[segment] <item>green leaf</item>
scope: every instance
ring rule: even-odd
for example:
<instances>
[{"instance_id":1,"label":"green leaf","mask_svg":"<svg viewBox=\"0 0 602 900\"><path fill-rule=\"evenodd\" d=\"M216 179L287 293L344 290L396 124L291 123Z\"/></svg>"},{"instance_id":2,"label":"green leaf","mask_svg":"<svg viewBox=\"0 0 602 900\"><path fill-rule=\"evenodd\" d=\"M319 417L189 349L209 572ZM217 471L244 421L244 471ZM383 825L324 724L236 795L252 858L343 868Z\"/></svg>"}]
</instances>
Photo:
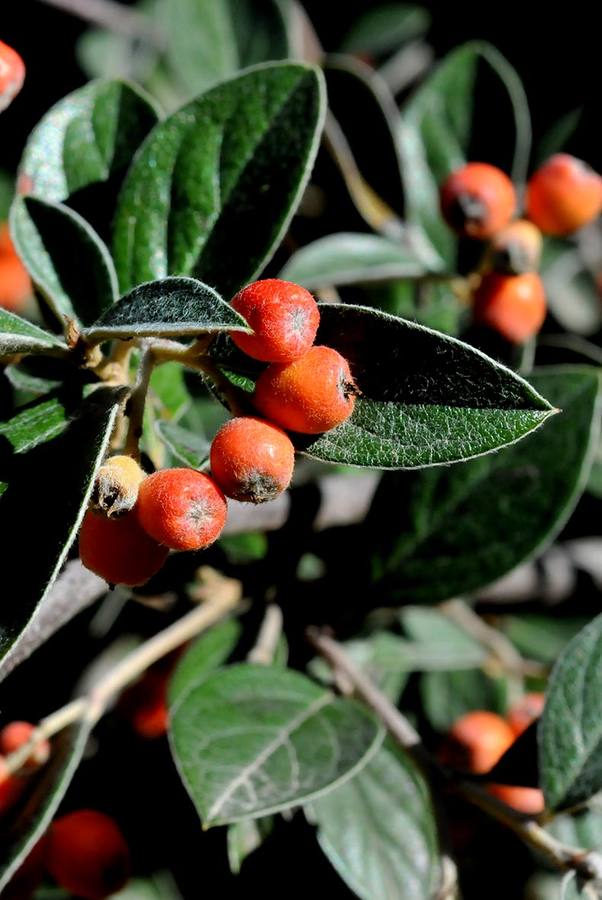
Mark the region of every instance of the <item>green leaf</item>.
<instances>
[{"instance_id":1,"label":"green leaf","mask_svg":"<svg viewBox=\"0 0 602 900\"><path fill-rule=\"evenodd\" d=\"M61 322L66 317L80 319L85 325L93 322L104 309L111 306L117 296L117 279L109 252L97 234L83 218L62 204L46 202L34 197L20 197L15 200L11 212L11 230L16 249L35 283Z\"/></svg>"},{"instance_id":2,"label":"green leaf","mask_svg":"<svg viewBox=\"0 0 602 900\"><path fill-rule=\"evenodd\" d=\"M443 672L433 671L421 675L420 691L424 713L432 727L439 732L446 733L458 718L471 710L484 709L504 714L506 710L506 682L502 679L491 679L478 669Z\"/></svg>"},{"instance_id":3,"label":"green leaf","mask_svg":"<svg viewBox=\"0 0 602 900\"><path fill-rule=\"evenodd\" d=\"M548 130L539 141L534 156L534 162L537 167L548 160L550 156L563 150L565 145L572 136L577 128L581 120L583 112L583 107L577 107L560 117Z\"/></svg>"},{"instance_id":4,"label":"green leaf","mask_svg":"<svg viewBox=\"0 0 602 900\"><path fill-rule=\"evenodd\" d=\"M599 381L597 369L585 367L561 367L540 370L531 381L562 412L528 440L494 455L450 469L384 476L371 509L369 527L375 536L376 553L373 573L390 598L432 602L471 593L489 584L544 548L567 522L585 486L599 427ZM397 510L397 524L391 528L391 509ZM387 530L382 525L386 508Z\"/></svg>"},{"instance_id":5,"label":"green leaf","mask_svg":"<svg viewBox=\"0 0 602 900\"><path fill-rule=\"evenodd\" d=\"M174 463L197 469L201 469L207 464L211 442L202 434L192 431L177 424L164 420L159 420L156 424L157 432L169 450Z\"/></svg>"},{"instance_id":6,"label":"green leaf","mask_svg":"<svg viewBox=\"0 0 602 900\"><path fill-rule=\"evenodd\" d=\"M597 334L602 324L602 315L599 289L594 276L588 269L579 249L572 246L563 239L548 238L545 239L541 270L550 311L562 328L569 332L587 336Z\"/></svg>"},{"instance_id":7,"label":"green leaf","mask_svg":"<svg viewBox=\"0 0 602 900\"><path fill-rule=\"evenodd\" d=\"M274 820L272 815L258 819L245 819L228 826L227 837L228 860L232 874L238 874L245 859L253 852L260 847L273 830Z\"/></svg>"},{"instance_id":8,"label":"green leaf","mask_svg":"<svg viewBox=\"0 0 602 900\"><path fill-rule=\"evenodd\" d=\"M46 831L57 811L82 758L91 730L91 723L86 719L80 722L69 726L53 739L51 759L37 778L26 803L19 810L17 817L4 831L0 849L0 891L4 890L31 850Z\"/></svg>"},{"instance_id":9,"label":"green leaf","mask_svg":"<svg viewBox=\"0 0 602 900\"><path fill-rule=\"evenodd\" d=\"M42 329L30 322L4 309L0 309L0 356L21 353L42 353L56 347L63 347L66 351L66 346L60 338Z\"/></svg>"},{"instance_id":10,"label":"green leaf","mask_svg":"<svg viewBox=\"0 0 602 900\"><path fill-rule=\"evenodd\" d=\"M318 825L318 840L323 851L338 873L352 891L363 900L389 900L396 895L405 900L431 900L439 881L438 845L434 815L426 782L411 759L396 747L389 738L359 773L326 796L312 802L308 810L310 820Z\"/></svg>"},{"instance_id":11,"label":"green leaf","mask_svg":"<svg viewBox=\"0 0 602 900\"><path fill-rule=\"evenodd\" d=\"M198 92L246 67L271 60L286 59L289 50L286 23L279 3L274 0L167 0L166 23L168 29L167 64L188 92Z\"/></svg>"},{"instance_id":12,"label":"green leaf","mask_svg":"<svg viewBox=\"0 0 602 900\"><path fill-rule=\"evenodd\" d=\"M177 767L205 827L258 817L303 803L335 787L365 764L378 747L383 733L371 715L353 701L339 699L298 673L277 667L239 664L209 675L186 695L178 705L171 719L170 740Z\"/></svg>"},{"instance_id":13,"label":"green leaf","mask_svg":"<svg viewBox=\"0 0 602 900\"><path fill-rule=\"evenodd\" d=\"M468 345L408 321L363 307L335 304L321 306L321 323L317 342L336 348L348 361L361 394L349 420L326 434L296 441L308 455L325 461L378 468L411 468L437 465L475 457L515 442L540 425L552 412L550 405L521 378Z\"/></svg>"},{"instance_id":14,"label":"green leaf","mask_svg":"<svg viewBox=\"0 0 602 900\"><path fill-rule=\"evenodd\" d=\"M204 680L207 675L225 663L235 648L241 633L241 628L238 620L230 619L213 626L210 631L199 638L191 645L179 662L170 679L168 693L168 702L172 713L189 692L198 686Z\"/></svg>"},{"instance_id":15,"label":"green leaf","mask_svg":"<svg viewBox=\"0 0 602 900\"><path fill-rule=\"evenodd\" d=\"M431 17L428 11L423 7L402 3L387 3L366 11L357 18L343 39L341 50L350 53L364 53L380 55L399 49L400 45L423 35L429 28Z\"/></svg>"},{"instance_id":16,"label":"green leaf","mask_svg":"<svg viewBox=\"0 0 602 900\"><path fill-rule=\"evenodd\" d=\"M8 484L0 500L0 520L3 536L5 581L18 585L18 591L11 591L5 596L0 617L0 657L17 645L21 634L47 593L65 560L84 514L92 488L95 473L105 454L120 403L123 398L123 389L98 388L84 402L66 429L61 422L57 427L58 435L42 442L28 431L19 441L27 443L2 448L0 456L0 478ZM24 549L31 545L34 518L36 534L44 534L44 540L36 543L35 553L29 554L27 566L22 565Z\"/></svg>"},{"instance_id":17,"label":"green leaf","mask_svg":"<svg viewBox=\"0 0 602 900\"><path fill-rule=\"evenodd\" d=\"M6 221L8 218L9 211L15 192L14 176L5 171L0 169L0 221Z\"/></svg>"},{"instance_id":18,"label":"green leaf","mask_svg":"<svg viewBox=\"0 0 602 900\"><path fill-rule=\"evenodd\" d=\"M25 191L48 201L58 202L66 200L77 191L93 183L103 182L123 171L130 161L132 155L157 120L157 116L147 97L137 88L124 82L99 80L92 82L68 95L52 107L41 120L30 135L19 168L19 179Z\"/></svg>"},{"instance_id":19,"label":"green leaf","mask_svg":"<svg viewBox=\"0 0 602 900\"><path fill-rule=\"evenodd\" d=\"M332 286L388 280L398 278L412 278L424 274L425 268L413 250L393 241L376 235L345 233L339 233L322 238L297 251L280 273L280 277L302 285L311 290Z\"/></svg>"},{"instance_id":20,"label":"green leaf","mask_svg":"<svg viewBox=\"0 0 602 900\"><path fill-rule=\"evenodd\" d=\"M478 666L486 659L487 653L481 644L474 639L437 609L414 606L406 606L400 613L401 622L405 631L417 642L422 644L433 656L438 658L443 669L446 665L450 668L462 667L467 668Z\"/></svg>"},{"instance_id":21,"label":"green leaf","mask_svg":"<svg viewBox=\"0 0 602 900\"><path fill-rule=\"evenodd\" d=\"M518 616L505 616L500 624L501 629L514 644L523 656L546 663L554 663L567 644L587 623L587 619L583 617L560 618L538 614L525 614Z\"/></svg>"},{"instance_id":22,"label":"green leaf","mask_svg":"<svg viewBox=\"0 0 602 900\"><path fill-rule=\"evenodd\" d=\"M569 846L583 847L588 850L602 851L602 799L598 796L591 798L587 807L573 813L561 814L554 817L547 826L547 830L560 841Z\"/></svg>"},{"instance_id":23,"label":"green leaf","mask_svg":"<svg viewBox=\"0 0 602 900\"><path fill-rule=\"evenodd\" d=\"M20 410L11 419L0 423L0 434L4 441L8 442L14 454L26 453L39 445L56 437L64 431L70 420L69 410L64 401L57 395L37 401ZM3 471L7 465L3 463Z\"/></svg>"},{"instance_id":24,"label":"green leaf","mask_svg":"<svg viewBox=\"0 0 602 900\"><path fill-rule=\"evenodd\" d=\"M559 658L549 680L544 711L539 726L539 761L541 784L546 800L546 806L553 810L569 807L587 800L602 788L602 699L599 688L602 671L602 615L599 615L573 638Z\"/></svg>"},{"instance_id":25,"label":"green leaf","mask_svg":"<svg viewBox=\"0 0 602 900\"><path fill-rule=\"evenodd\" d=\"M344 643L345 652L350 658L393 702L397 703L407 682L410 673L417 664L417 648L387 631L378 631L367 637L348 641ZM310 661L308 668L311 674L326 684L335 684L335 675L331 667L319 656Z\"/></svg>"},{"instance_id":26,"label":"green leaf","mask_svg":"<svg viewBox=\"0 0 602 900\"><path fill-rule=\"evenodd\" d=\"M172 277L139 285L123 297L99 317L87 332L88 339L95 341L117 338L124 339L154 335L178 337L228 330L249 331L244 319L211 288L192 278Z\"/></svg>"},{"instance_id":27,"label":"green leaf","mask_svg":"<svg viewBox=\"0 0 602 900\"><path fill-rule=\"evenodd\" d=\"M508 150L506 163L512 158L512 179L520 184L526 180L531 140L530 117L525 93L517 73L494 47L484 42L469 42L450 53L424 82L402 109L402 118L399 134L402 151L407 220L413 228L423 229L432 245L431 264L454 266L457 240L441 217L439 207L439 185L449 173L467 161L471 136L479 128L475 121L475 89L482 86L483 75L487 76L487 114L494 103L500 126L495 130L494 154L503 154L505 147L499 135L508 135L513 144ZM504 157L498 162L504 169ZM491 156L486 157L492 161L499 161Z\"/></svg>"},{"instance_id":28,"label":"green leaf","mask_svg":"<svg viewBox=\"0 0 602 900\"><path fill-rule=\"evenodd\" d=\"M155 127L136 156L126 178L117 208L114 239L114 254L123 291L143 282L171 275L192 275L214 286L227 298L257 275L266 264L284 234L306 184L318 146L324 112L324 93L320 73L312 67L291 63L260 66L215 87Z\"/></svg>"}]
</instances>

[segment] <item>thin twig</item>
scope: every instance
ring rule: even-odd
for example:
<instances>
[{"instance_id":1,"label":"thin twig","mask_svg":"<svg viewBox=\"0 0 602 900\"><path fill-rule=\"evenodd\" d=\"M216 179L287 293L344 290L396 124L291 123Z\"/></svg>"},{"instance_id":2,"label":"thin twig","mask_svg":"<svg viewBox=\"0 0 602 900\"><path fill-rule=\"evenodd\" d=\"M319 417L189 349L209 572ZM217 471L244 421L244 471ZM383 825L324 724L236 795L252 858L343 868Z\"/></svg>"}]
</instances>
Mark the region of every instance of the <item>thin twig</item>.
<instances>
[{"instance_id":1,"label":"thin twig","mask_svg":"<svg viewBox=\"0 0 602 900\"><path fill-rule=\"evenodd\" d=\"M68 726L81 719L85 711L86 705L86 698L78 698L41 720L37 727L32 733L26 743L6 757L6 770L8 774L12 774L20 769L27 761L32 753L42 741L50 738L58 733Z\"/></svg>"},{"instance_id":2,"label":"thin twig","mask_svg":"<svg viewBox=\"0 0 602 900\"><path fill-rule=\"evenodd\" d=\"M255 645L248 654L247 658L249 662L267 665L272 663L282 631L283 621L282 610L277 604L273 603L268 605L261 625Z\"/></svg>"},{"instance_id":3,"label":"thin twig","mask_svg":"<svg viewBox=\"0 0 602 900\"><path fill-rule=\"evenodd\" d=\"M129 8L113 0L39 0L44 4L61 10L92 24L126 36L134 40L142 40L152 45L160 48L164 46L164 38L157 27L144 15L135 9Z\"/></svg>"},{"instance_id":4,"label":"thin twig","mask_svg":"<svg viewBox=\"0 0 602 900\"><path fill-rule=\"evenodd\" d=\"M152 347L146 345L143 350L136 384L129 399L126 413L129 419L129 426L123 452L137 459L140 458L139 442L143 432L143 418L150 380L156 361Z\"/></svg>"}]
</instances>

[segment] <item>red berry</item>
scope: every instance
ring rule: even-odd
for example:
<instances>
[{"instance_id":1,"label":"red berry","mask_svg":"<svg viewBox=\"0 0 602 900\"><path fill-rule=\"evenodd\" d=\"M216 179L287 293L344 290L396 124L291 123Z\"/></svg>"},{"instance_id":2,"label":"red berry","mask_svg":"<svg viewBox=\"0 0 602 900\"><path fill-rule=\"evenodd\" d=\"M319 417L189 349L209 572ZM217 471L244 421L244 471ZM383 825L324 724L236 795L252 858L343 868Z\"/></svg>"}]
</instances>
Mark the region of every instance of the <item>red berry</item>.
<instances>
[{"instance_id":1,"label":"red berry","mask_svg":"<svg viewBox=\"0 0 602 900\"><path fill-rule=\"evenodd\" d=\"M200 550L210 546L219 536L226 522L227 506L223 493L212 478L195 470L184 468L172 468L157 472L147 477L140 486L136 510L139 521L147 533L155 540L174 550Z\"/></svg>"},{"instance_id":2,"label":"red berry","mask_svg":"<svg viewBox=\"0 0 602 900\"><path fill-rule=\"evenodd\" d=\"M246 319L254 334L231 332L232 341L246 354L260 361L286 363L298 359L309 350L315 339L320 319L319 309L312 295L304 288L292 283L278 279L268 279L255 282L242 289L232 300L232 306Z\"/></svg>"},{"instance_id":3,"label":"red berry","mask_svg":"<svg viewBox=\"0 0 602 900\"><path fill-rule=\"evenodd\" d=\"M6 756L16 751L28 742L37 726L24 721L14 721L5 726L0 732L0 753ZM40 740L32 751L25 765L30 769L36 769L48 761L51 749L49 741L45 738Z\"/></svg>"},{"instance_id":4,"label":"red berry","mask_svg":"<svg viewBox=\"0 0 602 900\"><path fill-rule=\"evenodd\" d=\"M89 509L83 521L79 538L79 551L82 564L111 584L121 584L138 587L148 581L162 566L168 554L168 550L151 538L139 523L134 510L119 518L108 518Z\"/></svg>"},{"instance_id":5,"label":"red berry","mask_svg":"<svg viewBox=\"0 0 602 900\"><path fill-rule=\"evenodd\" d=\"M0 111L6 109L21 89L25 78L25 66L21 57L12 47L0 41Z\"/></svg>"},{"instance_id":6,"label":"red berry","mask_svg":"<svg viewBox=\"0 0 602 900\"><path fill-rule=\"evenodd\" d=\"M261 419L252 417L241 417L229 420L218 432L211 445L210 460L212 475L227 496L237 500L258 503L272 500L289 486L294 468L294 447L288 436L279 427Z\"/></svg>"},{"instance_id":7,"label":"red berry","mask_svg":"<svg viewBox=\"0 0 602 900\"><path fill-rule=\"evenodd\" d=\"M602 210L602 178L585 163L567 154L556 154L534 173L527 186L526 201L527 216L545 233L560 236L570 234L596 218Z\"/></svg>"},{"instance_id":8,"label":"red berry","mask_svg":"<svg viewBox=\"0 0 602 900\"><path fill-rule=\"evenodd\" d=\"M20 798L26 786L26 782L24 778L18 775L13 775L9 773L7 764L4 757L0 756L0 817L10 811Z\"/></svg>"},{"instance_id":9,"label":"red berry","mask_svg":"<svg viewBox=\"0 0 602 900\"><path fill-rule=\"evenodd\" d=\"M17 255L0 255L0 307L15 312L22 310L26 302L32 293L31 281L27 272Z\"/></svg>"},{"instance_id":10,"label":"red berry","mask_svg":"<svg viewBox=\"0 0 602 900\"><path fill-rule=\"evenodd\" d=\"M545 694L540 692L530 692L525 695L509 709L507 716L507 720L512 730L516 737L523 733L529 726L534 721L540 717L543 712L545 701Z\"/></svg>"},{"instance_id":11,"label":"red berry","mask_svg":"<svg viewBox=\"0 0 602 900\"><path fill-rule=\"evenodd\" d=\"M441 209L444 217L450 226L461 235L479 239L487 239L508 224L514 213L517 205L515 190L511 181L506 174L496 167L485 163L470 163L451 173L441 188L440 195Z\"/></svg>"},{"instance_id":12,"label":"red berry","mask_svg":"<svg viewBox=\"0 0 602 900\"><path fill-rule=\"evenodd\" d=\"M48 870L60 887L85 900L102 900L121 889L126 883L130 874L130 852L124 837L115 821L108 816L93 810L80 810L61 817L52 824L49 830L46 861Z\"/></svg>"},{"instance_id":13,"label":"red berry","mask_svg":"<svg viewBox=\"0 0 602 900\"><path fill-rule=\"evenodd\" d=\"M514 735L508 723L500 716L490 711L476 710L465 714L456 721L450 730L444 749L443 758L445 763L472 773L481 774L489 771L514 741Z\"/></svg>"},{"instance_id":14,"label":"red berry","mask_svg":"<svg viewBox=\"0 0 602 900\"><path fill-rule=\"evenodd\" d=\"M149 669L145 675L124 694L121 703L124 712L136 733L143 738L150 739L161 737L166 733L168 724L167 687L168 674Z\"/></svg>"},{"instance_id":15,"label":"red berry","mask_svg":"<svg viewBox=\"0 0 602 900\"><path fill-rule=\"evenodd\" d=\"M531 815L537 815L543 811L545 804L544 797L542 791L536 788L513 786L496 784L494 785L489 785L487 789L491 794L518 811Z\"/></svg>"},{"instance_id":16,"label":"red berry","mask_svg":"<svg viewBox=\"0 0 602 900\"><path fill-rule=\"evenodd\" d=\"M547 307L543 283L538 273L530 272L515 276L492 273L485 275L474 296L474 314L475 320L497 331L510 342L521 344L538 333L545 319Z\"/></svg>"},{"instance_id":17,"label":"red berry","mask_svg":"<svg viewBox=\"0 0 602 900\"><path fill-rule=\"evenodd\" d=\"M316 434L330 430L350 417L354 409L357 392L347 361L334 349L323 346L314 346L300 359L287 365L271 365L258 377L254 398L255 405L261 413L285 429L301 433Z\"/></svg>"}]
</instances>

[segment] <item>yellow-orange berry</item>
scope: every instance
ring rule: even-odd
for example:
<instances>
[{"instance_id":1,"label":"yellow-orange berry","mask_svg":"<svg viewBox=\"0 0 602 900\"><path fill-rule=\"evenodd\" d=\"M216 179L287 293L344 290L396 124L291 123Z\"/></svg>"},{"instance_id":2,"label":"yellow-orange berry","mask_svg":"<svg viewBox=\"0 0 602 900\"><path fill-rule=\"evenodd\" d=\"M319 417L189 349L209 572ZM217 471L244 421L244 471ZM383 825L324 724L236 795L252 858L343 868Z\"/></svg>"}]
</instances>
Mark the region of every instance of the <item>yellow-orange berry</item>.
<instances>
[{"instance_id":1,"label":"yellow-orange berry","mask_svg":"<svg viewBox=\"0 0 602 900\"><path fill-rule=\"evenodd\" d=\"M511 223L493 236L490 245L488 255L491 267L494 271L505 274L520 274L537 270L540 262L543 241L541 232L533 223L523 219L519 219Z\"/></svg>"},{"instance_id":2,"label":"yellow-orange berry","mask_svg":"<svg viewBox=\"0 0 602 900\"><path fill-rule=\"evenodd\" d=\"M553 156L539 169L534 173L528 182L526 196L526 209L528 217L543 233L558 236L568 235L584 226L597 217L602 210L602 178L584 162L568 154L561 153Z\"/></svg>"},{"instance_id":3,"label":"yellow-orange berry","mask_svg":"<svg viewBox=\"0 0 602 900\"><path fill-rule=\"evenodd\" d=\"M523 697L511 706L507 714L507 720L512 730L516 737L523 733L529 726L533 722L540 717L543 712L545 701L545 694L541 692L531 692L525 694Z\"/></svg>"},{"instance_id":4,"label":"yellow-orange berry","mask_svg":"<svg viewBox=\"0 0 602 900\"><path fill-rule=\"evenodd\" d=\"M210 546L219 536L226 522L227 506L224 494L212 478L195 470L184 468L172 468L159 471L147 477L141 484L136 509L138 519L147 533L157 541L174 550L200 550Z\"/></svg>"},{"instance_id":5,"label":"yellow-orange berry","mask_svg":"<svg viewBox=\"0 0 602 900\"><path fill-rule=\"evenodd\" d=\"M6 756L16 751L29 741L36 729L36 725L23 721L15 721L4 726L0 732L0 753ZM50 756L51 748L49 742L45 737L37 741L25 765L25 769L34 770L47 762Z\"/></svg>"},{"instance_id":6,"label":"yellow-orange berry","mask_svg":"<svg viewBox=\"0 0 602 900\"><path fill-rule=\"evenodd\" d=\"M227 496L240 501L259 503L272 500L289 486L294 468L294 447L288 435L276 425L256 417L240 417L229 420L218 432L211 445L210 462L212 475Z\"/></svg>"},{"instance_id":7,"label":"yellow-orange berry","mask_svg":"<svg viewBox=\"0 0 602 900\"><path fill-rule=\"evenodd\" d=\"M508 723L498 714L483 710L476 710L468 713L459 718L450 729L442 754L442 760L447 764L472 773L479 774L488 772L497 762L514 741L514 735Z\"/></svg>"},{"instance_id":8,"label":"yellow-orange berry","mask_svg":"<svg viewBox=\"0 0 602 900\"><path fill-rule=\"evenodd\" d=\"M88 509L83 521L79 538L79 551L82 564L111 584L122 584L130 586L139 586L147 582L162 566L168 554L168 549L152 538L143 528L139 522L134 510L120 517L112 519Z\"/></svg>"},{"instance_id":9,"label":"yellow-orange berry","mask_svg":"<svg viewBox=\"0 0 602 900\"><path fill-rule=\"evenodd\" d=\"M303 287L280 279L268 279L255 282L242 289L232 300L231 304L246 320L254 333L231 332L231 339L246 354L260 361L286 363L297 359L307 352L314 342L320 319L319 309L313 296Z\"/></svg>"},{"instance_id":10,"label":"yellow-orange berry","mask_svg":"<svg viewBox=\"0 0 602 900\"><path fill-rule=\"evenodd\" d=\"M106 460L98 471L95 481L91 499L91 504L109 516L118 516L132 509L136 502L140 485L146 476L144 472L136 460L126 455L117 455Z\"/></svg>"},{"instance_id":11,"label":"yellow-orange berry","mask_svg":"<svg viewBox=\"0 0 602 900\"><path fill-rule=\"evenodd\" d=\"M287 365L271 365L258 377L254 398L255 405L262 414L285 429L301 433L316 434L330 430L349 418L354 410L357 392L347 361L333 348L322 346L314 346L300 359Z\"/></svg>"},{"instance_id":12,"label":"yellow-orange berry","mask_svg":"<svg viewBox=\"0 0 602 900\"><path fill-rule=\"evenodd\" d=\"M489 238L499 230L508 224L515 212L517 203L514 187L508 176L497 167L484 163L469 163L450 174L441 187L440 195L441 209L444 217L450 226L461 235L483 240Z\"/></svg>"},{"instance_id":13,"label":"yellow-orange berry","mask_svg":"<svg viewBox=\"0 0 602 900\"><path fill-rule=\"evenodd\" d=\"M547 307L543 282L537 273L531 272L514 276L491 273L484 276L474 296L474 317L476 321L495 330L510 342L521 344L538 333L545 319Z\"/></svg>"},{"instance_id":14,"label":"yellow-orange berry","mask_svg":"<svg viewBox=\"0 0 602 900\"><path fill-rule=\"evenodd\" d=\"M25 66L23 61L19 54L10 46L0 41L0 111L6 109L21 89L25 78Z\"/></svg>"},{"instance_id":15,"label":"yellow-orange berry","mask_svg":"<svg viewBox=\"0 0 602 900\"><path fill-rule=\"evenodd\" d=\"M49 829L46 856L47 869L60 887L85 900L102 900L121 889L127 883L131 868L129 848L123 835L116 822L108 816L94 810L80 810L63 816L56 820Z\"/></svg>"},{"instance_id":16,"label":"yellow-orange berry","mask_svg":"<svg viewBox=\"0 0 602 900\"><path fill-rule=\"evenodd\" d=\"M545 804L543 793L540 789L518 786L514 786L496 784L489 785L487 789L492 795L518 811L531 815L537 815L543 811Z\"/></svg>"}]
</instances>

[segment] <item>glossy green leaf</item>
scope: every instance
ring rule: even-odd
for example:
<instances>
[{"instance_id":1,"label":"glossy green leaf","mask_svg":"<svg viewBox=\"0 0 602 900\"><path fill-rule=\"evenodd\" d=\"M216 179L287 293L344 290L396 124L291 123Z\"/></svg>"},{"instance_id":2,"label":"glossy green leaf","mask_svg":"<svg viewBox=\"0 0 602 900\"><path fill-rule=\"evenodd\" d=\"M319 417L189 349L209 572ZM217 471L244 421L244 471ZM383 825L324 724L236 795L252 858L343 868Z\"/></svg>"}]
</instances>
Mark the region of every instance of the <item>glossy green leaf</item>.
<instances>
[{"instance_id":1,"label":"glossy green leaf","mask_svg":"<svg viewBox=\"0 0 602 900\"><path fill-rule=\"evenodd\" d=\"M549 543L568 519L585 486L599 427L598 397L599 381L597 370L585 367L541 369L531 381L561 412L546 424L545 428L520 444L455 468L385 476L378 489L370 516L377 549L373 572L390 598L433 602L473 592L499 578ZM397 524L391 528L391 509L396 511ZM387 531L379 524L386 509Z\"/></svg>"},{"instance_id":2,"label":"glossy green leaf","mask_svg":"<svg viewBox=\"0 0 602 900\"><path fill-rule=\"evenodd\" d=\"M167 63L172 72L177 76L188 94L198 92L246 67L259 63L287 58L289 50L286 23L279 3L274 0L166 0L166 23L168 28Z\"/></svg>"},{"instance_id":3,"label":"glossy green leaf","mask_svg":"<svg viewBox=\"0 0 602 900\"><path fill-rule=\"evenodd\" d=\"M541 785L546 799L546 806L553 810L573 806L588 799L602 789L602 699L599 688L602 671L602 616L596 616L568 645L559 658L551 674L546 695L546 703L539 727Z\"/></svg>"},{"instance_id":4,"label":"glossy green leaf","mask_svg":"<svg viewBox=\"0 0 602 900\"><path fill-rule=\"evenodd\" d=\"M0 891L4 890L31 850L43 835L54 817L70 784L82 758L91 729L91 724L86 720L67 727L53 740L51 759L36 779L24 805L18 808L16 817L3 832L0 848Z\"/></svg>"},{"instance_id":5,"label":"glossy green leaf","mask_svg":"<svg viewBox=\"0 0 602 900\"><path fill-rule=\"evenodd\" d=\"M207 674L220 667L228 658L233 651L239 639L241 631L240 624L235 619L222 621L211 628L208 632L197 639L187 650L179 662L170 679L168 694L168 700L171 711L180 703L189 692L203 681Z\"/></svg>"},{"instance_id":6,"label":"glossy green leaf","mask_svg":"<svg viewBox=\"0 0 602 900\"><path fill-rule=\"evenodd\" d=\"M334 347L348 360L361 394L349 421L322 435L298 440L298 446L311 456L327 461L380 468L409 468L431 466L475 457L514 442L540 425L551 413L551 406L521 378L468 345L407 321L367 308L334 304L321 306L321 324L318 336L319 343Z\"/></svg>"},{"instance_id":7,"label":"glossy green leaf","mask_svg":"<svg viewBox=\"0 0 602 900\"><path fill-rule=\"evenodd\" d=\"M90 83L63 98L48 111L30 135L19 168L19 178L23 190L47 201L59 202L65 200L81 189L95 183L104 182L124 169L129 163L132 155L157 120L157 116L147 97L137 88L124 82L99 80Z\"/></svg>"},{"instance_id":8,"label":"glossy green leaf","mask_svg":"<svg viewBox=\"0 0 602 900\"><path fill-rule=\"evenodd\" d=\"M171 720L170 741L177 767L205 827L258 817L298 805L334 788L364 765L380 744L382 732L374 718L354 701L339 699L298 673L277 667L239 664L209 675L188 693L177 706Z\"/></svg>"},{"instance_id":9,"label":"glossy green leaf","mask_svg":"<svg viewBox=\"0 0 602 900\"><path fill-rule=\"evenodd\" d=\"M238 874L245 859L253 852L260 847L273 830L275 820L271 815L257 819L245 819L234 823L228 827L227 838L228 861L232 874Z\"/></svg>"},{"instance_id":10,"label":"glossy green leaf","mask_svg":"<svg viewBox=\"0 0 602 900\"><path fill-rule=\"evenodd\" d=\"M99 317L87 332L88 339L95 341L117 338L124 339L147 336L180 337L228 330L249 331L244 319L211 288L192 278L172 277L139 285L123 297Z\"/></svg>"},{"instance_id":11,"label":"glossy green leaf","mask_svg":"<svg viewBox=\"0 0 602 900\"><path fill-rule=\"evenodd\" d=\"M213 88L155 127L134 160L121 193L115 221L114 254L123 291L140 283L170 275L192 275L212 285L227 298L259 273L282 238L306 184L317 149L324 113L324 97L320 73L312 67L292 63L259 66Z\"/></svg>"},{"instance_id":12,"label":"glossy green leaf","mask_svg":"<svg viewBox=\"0 0 602 900\"><path fill-rule=\"evenodd\" d=\"M379 55L398 49L401 44L417 38L426 32L430 23L430 15L424 7L404 3L392 2L376 6L365 11L355 20L342 42L342 49L349 53L363 53Z\"/></svg>"},{"instance_id":13,"label":"glossy green leaf","mask_svg":"<svg viewBox=\"0 0 602 900\"><path fill-rule=\"evenodd\" d=\"M417 277L425 273L424 266L412 249L377 235L345 233L339 233L322 238L298 250L281 271L280 277L302 285L311 290L325 287L402 278Z\"/></svg>"},{"instance_id":14,"label":"glossy green leaf","mask_svg":"<svg viewBox=\"0 0 602 900\"><path fill-rule=\"evenodd\" d=\"M323 851L338 873L352 891L363 900L389 900L396 896L409 900L431 900L439 881L438 845L434 815L426 782L411 759L387 740L377 753L359 773L326 796L312 802L308 811L310 820L318 825L318 840Z\"/></svg>"},{"instance_id":15,"label":"glossy green leaf","mask_svg":"<svg viewBox=\"0 0 602 900\"><path fill-rule=\"evenodd\" d=\"M66 317L79 319L85 326L94 321L117 297L117 280L112 261L107 248L89 224L80 216L62 204L43 201L35 197L16 198L11 211L11 231L15 246L32 279L61 321Z\"/></svg>"},{"instance_id":16,"label":"glossy green leaf","mask_svg":"<svg viewBox=\"0 0 602 900\"><path fill-rule=\"evenodd\" d=\"M458 718L471 710L480 709L491 710L504 715L506 708L506 684L504 680L490 678L477 668L454 671L430 671L423 674L420 681L420 691L424 713L431 726L439 732L446 733Z\"/></svg>"},{"instance_id":17,"label":"glossy green leaf","mask_svg":"<svg viewBox=\"0 0 602 900\"><path fill-rule=\"evenodd\" d=\"M30 322L4 309L0 309L0 356L21 353L42 353L57 347L67 348L64 342L56 336L42 329Z\"/></svg>"},{"instance_id":18,"label":"glossy green leaf","mask_svg":"<svg viewBox=\"0 0 602 900\"><path fill-rule=\"evenodd\" d=\"M59 422L56 436L41 441L29 431L18 440L26 442L19 453L19 446L2 443L0 458L0 478L8 484L0 499L0 520L3 536L5 581L19 585L19 590L6 593L0 616L0 657L17 645L21 634L51 586L65 560L85 511L92 488L95 472L105 454L120 402L123 398L123 391L100 387L83 402L80 409L69 410L71 421L68 428ZM35 552L29 555L27 567L22 565L24 547L30 546L32 530L32 511L35 511L35 528L46 537L37 543Z\"/></svg>"}]
</instances>

